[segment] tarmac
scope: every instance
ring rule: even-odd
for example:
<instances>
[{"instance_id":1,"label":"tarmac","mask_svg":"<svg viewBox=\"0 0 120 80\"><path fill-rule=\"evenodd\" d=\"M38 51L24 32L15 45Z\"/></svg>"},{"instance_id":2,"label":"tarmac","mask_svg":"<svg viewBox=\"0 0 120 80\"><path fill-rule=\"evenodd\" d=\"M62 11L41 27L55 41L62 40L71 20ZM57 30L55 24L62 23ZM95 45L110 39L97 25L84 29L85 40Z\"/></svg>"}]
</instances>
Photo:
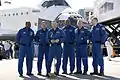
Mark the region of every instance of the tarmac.
<instances>
[{"instance_id":1,"label":"tarmac","mask_svg":"<svg viewBox=\"0 0 120 80\"><path fill-rule=\"evenodd\" d=\"M5 60L1 60L0 63L0 80L120 80L120 57L112 58L112 61L108 61L106 57L104 58L105 72L105 76L101 76L95 75L93 76L89 75L91 71L92 73L93 71L92 63L92 59L93 58L89 57L88 62L89 62L89 66L88 75L79 75L81 74L75 75L76 74L68 75L63 75L61 74L62 72L62 64L60 70L60 71L61 76L56 77L52 78L53 79L47 78L45 77L46 71L45 64L45 60L43 60L42 71L43 76L38 76L37 73L37 58L34 58L33 65L33 71L32 71L34 75L35 76L27 76L26 73L26 63L25 63L26 61L24 60L24 64L23 68L24 74L23 73L24 77L22 78L20 78L18 73L17 70L18 59ZM51 72L53 73L55 69L54 68L54 62L52 65L51 71L52 70ZM67 67L68 69L68 73L70 72L69 67L70 69L69 62ZM76 72L76 67L75 70Z\"/></svg>"}]
</instances>

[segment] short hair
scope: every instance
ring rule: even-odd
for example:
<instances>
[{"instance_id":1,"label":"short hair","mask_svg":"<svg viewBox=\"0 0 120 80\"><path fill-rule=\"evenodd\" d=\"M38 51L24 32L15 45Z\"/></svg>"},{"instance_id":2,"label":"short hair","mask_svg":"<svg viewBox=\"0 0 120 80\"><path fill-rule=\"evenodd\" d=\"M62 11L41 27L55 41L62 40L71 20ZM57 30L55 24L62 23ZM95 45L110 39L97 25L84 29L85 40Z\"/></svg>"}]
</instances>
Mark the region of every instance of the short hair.
<instances>
[{"instance_id":1,"label":"short hair","mask_svg":"<svg viewBox=\"0 0 120 80\"><path fill-rule=\"evenodd\" d=\"M46 21L42 21L41 23L46 23Z\"/></svg>"},{"instance_id":2,"label":"short hair","mask_svg":"<svg viewBox=\"0 0 120 80\"><path fill-rule=\"evenodd\" d=\"M79 19L76 21L80 21L84 22L84 20L83 19Z\"/></svg>"},{"instance_id":3,"label":"short hair","mask_svg":"<svg viewBox=\"0 0 120 80\"><path fill-rule=\"evenodd\" d=\"M57 23L57 21L51 21L51 22L55 23L53 22Z\"/></svg>"},{"instance_id":4,"label":"short hair","mask_svg":"<svg viewBox=\"0 0 120 80\"><path fill-rule=\"evenodd\" d=\"M31 22L27 21L25 24L26 27L31 26Z\"/></svg>"},{"instance_id":5,"label":"short hair","mask_svg":"<svg viewBox=\"0 0 120 80\"><path fill-rule=\"evenodd\" d=\"M51 21L51 23L56 23L57 25L57 21Z\"/></svg>"},{"instance_id":6,"label":"short hair","mask_svg":"<svg viewBox=\"0 0 120 80\"><path fill-rule=\"evenodd\" d=\"M93 17L92 20L96 20L98 23L98 18L97 17Z\"/></svg>"},{"instance_id":7,"label":"short hair","mask_svg":"<svg viewBox=\"0 0 120 80\"><path fill-rule=\"evenodd\" d=\"M69 18L64 22L67 23L69 22L71 25L71 20Z\"/></svg>"},{"instance_id":8,"label":"short hair","mask_svg":"<svg viewBox=\"0 0 120 80\"><path fill-rule=\"evenodd\" d=\"M85 21L82 19L78 19L77 21L77 25L79 21L80 23L80 21L84 23Z\"/></svg>"},{"instance_id":9,"label":"short hair","mask_svg":"<svg viewBox=\"0 0 120 80\"><path fill-rule=\"evenodd\" d=\"M27 24L31 24L30 20L29 22L28 20L26 23L27 26Z\"/></svg>"}]
</instances>

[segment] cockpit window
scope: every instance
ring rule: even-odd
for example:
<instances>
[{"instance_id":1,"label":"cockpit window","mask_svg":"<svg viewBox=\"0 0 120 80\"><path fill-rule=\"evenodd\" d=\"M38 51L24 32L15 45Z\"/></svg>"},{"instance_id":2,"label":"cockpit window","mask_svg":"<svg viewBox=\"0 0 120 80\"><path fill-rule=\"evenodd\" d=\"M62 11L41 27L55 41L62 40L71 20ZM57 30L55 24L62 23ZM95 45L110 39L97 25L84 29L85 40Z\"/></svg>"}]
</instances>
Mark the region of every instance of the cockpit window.
<instances>
[{"instance_id":1,"label":"cockpit window","mask_svg":"<svg viewBox=\"0 0 120 80\"><path fill-rule=\"evenodd\" d=\"M42 7L47 7L48 3L48 1L45 1L42 5Z\"/></svg>"},{"instance_id":2,"label":"cockpit window","mask_svg":"<svg viewBox=\"0 0 120 80\"><path fill-rule=\"evenodd\" d=\"M53 6L53 5L58 6L69 6L70 8L70 5L64 0L48 0L50 1L45 1L42 5L42 7L46 7L47 8Z\"/></svg>"},{"instance_id":3,"label":"cockpit window","mask_svg":"<svg viewBox=\"0 0 120 80\"><path fill-rule=\"evenodd\" d=\"M45 1L42 5L43 7L47 7L47 8L51 6L53 6L53 1Z\"/></svg>"}]
</instances>

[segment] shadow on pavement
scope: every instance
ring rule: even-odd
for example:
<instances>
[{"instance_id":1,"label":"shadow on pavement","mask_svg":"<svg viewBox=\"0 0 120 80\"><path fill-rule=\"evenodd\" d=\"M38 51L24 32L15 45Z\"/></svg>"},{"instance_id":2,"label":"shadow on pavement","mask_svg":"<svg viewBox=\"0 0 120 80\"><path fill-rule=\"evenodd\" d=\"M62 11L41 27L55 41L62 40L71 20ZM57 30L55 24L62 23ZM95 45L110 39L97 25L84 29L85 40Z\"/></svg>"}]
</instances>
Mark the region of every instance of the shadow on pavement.
<instances>
[{"instance_id":1,"label":"shadow on pavement","mask_svg":"<svg viewBox=\"0 0 120 80\"><path fill-rule=\"evenodd\" d=\"M61 76L57 76L53 78L49 78L42 76L36 77L38 76L32 76L28 77L23 77L24 79L22 80L72 80L69 78Z\"/></svg>"},{"instance_id":2,"label":"shadow on pavement","mask_svg":"<svg viewBox=\"0 0 120 80\"><path fill-rule=\"evenodd\" d=\"M81 75L77 74L79 75L72 75L70 76L74 76L78 78L82 79L95 80L120 80L120 78L113 77L104 75L105 76L101 76L93 75L95 76L89 75Z\"/></svg>"},{"instance_id":3,"label":"shadow on pavement","mask_svg":"<svg viewBox=\"0 0 120 80\"><path fill-rule=\"evenodd\" d=\"M55 79L48 79L51 80L74 80L70 78L65 76L59 75L61 76L57 76L53 78Z\"/></svg>"},{"instance_id":4,"label":"shadow on pavement","mask_svg":"<svg viewBox=\"0 0 120 80\"><path fill-rule=\"evenodd\" d=\"M76 80L68 77L62 76L56 76L53 78L49 78L42 76L36 77L38 76L32 76L28 77L23 77L23 80ZM40 79L40 77L41 77L41 78ZM21 80L22 80L22 79L21 78Z\"/></svg>"},{"instance_id":5,"label":"shadow on pavement","mask_svg":"<svg viewBox=\"0 0 120 80\"><path fill-rule=\"evenodd\" d=\"M100 76L94 75L96 76L86 75L79 75L81 74L75 75L73 73L73 75L59 76L57 76L53 78L49 78L41 76L37 77L37 76L23 77L25 78L22 80L83 80L81 79L86 80L120 80L120 78L119 78L108 76L104 75L106 76Z\"/></svg>"},{"instance_id":6,"label":"shadow on pavement","mask_svg":"<svg viewBox=\"0 0 120 80\"><path fill-rule=\"evenodd\" d=\"M28 77L23 77L24 79L22 80L45 80L45 79L37 77L38 76L32 76Z\"/></svg>"}]
</instances>

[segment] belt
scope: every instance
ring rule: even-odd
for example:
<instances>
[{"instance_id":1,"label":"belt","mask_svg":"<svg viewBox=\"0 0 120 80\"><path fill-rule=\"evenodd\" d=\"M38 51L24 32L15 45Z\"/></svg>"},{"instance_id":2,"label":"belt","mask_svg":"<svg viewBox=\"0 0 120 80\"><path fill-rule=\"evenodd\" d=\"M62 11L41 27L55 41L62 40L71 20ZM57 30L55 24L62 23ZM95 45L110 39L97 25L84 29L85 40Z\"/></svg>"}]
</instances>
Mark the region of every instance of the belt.
<instances>
[{"instance_id":1,"label":"belt","mask_svg":"<svg viewBox=\"0 0 120 80\"><path fill-rule=\"evenodd\" d=\"M39 44L39 45L44 46L47 45L45 46L49 46L49 44Z\"/></svg>"},{"instance_id":2,"label":"belt","mask_svg":"<svg viewBox=\"0 0 120 80\"><path fill-rule=\"evenodd\" d=\"M31 44L28 44L20 43L20 45L27 46L31 46Z\"/></svg>"},{"instance_id":3,"label":"belt","mask_svg":"<svg viewBox=\"0 0 120 80\"><path fill-rule=\"evenodd\" d=\"M81 44L76 44L77 46L82 45L87 45L87 43L79 43Z\"/></svg>"},{"instance_id":4,"label":"belt","mask_svg":"<svg viewBox=\"0 0 120 80\"><path fill-rule=\"evenodd\" d=\"M60 44L51 44L51 46L56 45L62 45Z\"/></svg>"},{"instance_id":5,"label":"belt","mask_svg":"<svg viewBox=\"0 0 120 80\"><path fill-rule=\"evenodd\" d=\"M75 43L69 42L67 43L66 41L64 44L73 44Z\"/></svg>"}]
</instances>

